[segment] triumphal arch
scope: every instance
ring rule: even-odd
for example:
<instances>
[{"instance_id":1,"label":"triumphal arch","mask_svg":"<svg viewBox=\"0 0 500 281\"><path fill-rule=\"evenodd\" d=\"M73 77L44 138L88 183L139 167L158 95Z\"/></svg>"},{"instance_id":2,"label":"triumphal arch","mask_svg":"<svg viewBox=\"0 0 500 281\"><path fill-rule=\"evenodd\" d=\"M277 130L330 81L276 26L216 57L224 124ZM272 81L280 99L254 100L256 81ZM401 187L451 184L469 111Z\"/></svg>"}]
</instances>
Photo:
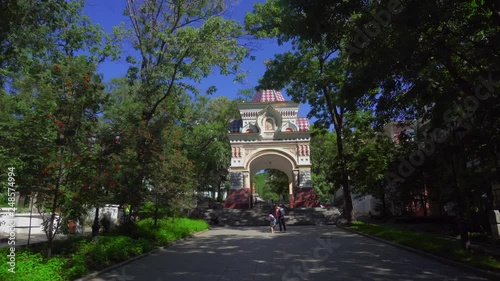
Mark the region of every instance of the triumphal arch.
<instances>
[{"instance_id":1,"label":"triumphal arch","mask_svg":"<svg viewBox=\"0 0 500 281\"><path fill-rule=\"evenodd\" d=\"M251 102L238 103L238 107L241 119L231 121L228 135L232 151L231 166L229 171L231 186L224 205L225 208L252 208L254 195L253 180L256 173L264 169L276 169L282 171L288 176L289 182L288 186L290 207L314 207L320 205L312 185L311 178L310 140L309 121L306 117L298 117L299 104L290 101L286 101L281 93L275 90L261 90L256 93Z\"/></svg>"}]
</instances>

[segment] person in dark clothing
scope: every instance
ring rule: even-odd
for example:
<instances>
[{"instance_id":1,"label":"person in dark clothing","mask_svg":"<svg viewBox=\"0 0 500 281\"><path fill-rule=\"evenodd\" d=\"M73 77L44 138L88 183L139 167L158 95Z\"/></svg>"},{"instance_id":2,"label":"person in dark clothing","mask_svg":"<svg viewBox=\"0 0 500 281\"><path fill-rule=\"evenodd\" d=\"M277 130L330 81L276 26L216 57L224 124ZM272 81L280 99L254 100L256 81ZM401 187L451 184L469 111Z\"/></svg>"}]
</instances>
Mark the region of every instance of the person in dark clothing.
<instances>
[{"instance_id":1,"label":"person in dark clothing","mask_svg":"<svg viewBox=\"0 0 500 281\"><path fill-rule=\"evenodd\" d=\"M280 216L281 220L280 220L283 226L283 229L286 233L285 215L286 217L285 209L283 205L281 206L280 207Z\"/></svg>"},{"instance_id":2,"label":"person in dark clothing","mask_svg":"<svg viewBox=\"0 0 500 281\"><path fill-rule=\"evenodd\" d=\"M280 232L283 231L287 232L286 231L286 227L284 219L285 217L284 209L277 205L275 205L275 208L274 215L276 218L279 225L279 228Z\"/></svg>"}]
</instances>

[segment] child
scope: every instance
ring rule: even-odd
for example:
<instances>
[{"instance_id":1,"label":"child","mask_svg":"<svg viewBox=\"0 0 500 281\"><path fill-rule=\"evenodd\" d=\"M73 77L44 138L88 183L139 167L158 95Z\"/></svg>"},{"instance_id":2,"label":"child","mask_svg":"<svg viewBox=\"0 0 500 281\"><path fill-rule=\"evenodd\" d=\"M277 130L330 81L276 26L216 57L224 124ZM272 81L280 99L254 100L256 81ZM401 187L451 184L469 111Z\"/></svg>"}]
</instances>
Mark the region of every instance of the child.
<instances>
[{"instance_id":1,"label":"child","mask_svg":"<svg viewBox=\"0 0 500 281\"><path fill-rule=\"evenodd\" d=\"M274 233L274 229L276 224L276 219L273 215L271 211L268 216L268 218L270 222L270 227L271 233Z\"/></svg>"}]
</instances>

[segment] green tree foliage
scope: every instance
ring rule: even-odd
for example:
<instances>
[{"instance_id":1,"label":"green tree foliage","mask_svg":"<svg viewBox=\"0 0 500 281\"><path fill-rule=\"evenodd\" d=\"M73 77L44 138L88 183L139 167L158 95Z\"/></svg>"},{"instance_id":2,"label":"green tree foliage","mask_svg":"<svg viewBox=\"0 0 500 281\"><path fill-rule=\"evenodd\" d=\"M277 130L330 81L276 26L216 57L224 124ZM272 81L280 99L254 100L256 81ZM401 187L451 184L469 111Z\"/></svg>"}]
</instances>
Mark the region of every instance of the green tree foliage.
<instances>
[{"instance_id":1,"label":"green tree foliage","mask_svg":"<svg viewBox=\"0 0 500 281\"><path fill-rule=\"evenodd\" d=\"M238 92L237 102L251 102L255 94L255 89L253 88L248 88L244 89L240 89Z\"/></svg>"},{"instance_id":2,"label":"green tree foliage","mask_svg":"<svg viewBox=\"0 0 500 281\"><path fill-rule=\"evenodd\" d=\"M406 120L419 119L432 129L437 128L446 130L451 129L458 123L467 128L468 132L463 141L467 143L464 157L469 160L481 158L482 168L491 171L486 177L492 182L498 181L499 172L498 129L499 79L499 58L495 48L500 39L499 34L498 15L499 6L492 1L416 1L412 0L388 1L317 1L313 4L297 3L297 11L312 13L310 19L321 24L327 33L337 34L341 55L347 58L347 69L351 74L348 83L351 92L361 94L374 87L380 87L380 94L370 98L376 106L380 126L391 120ZM339 16L344 16L348 21L338 22ZM331 11L330 15L317 11ZM358 3L358 7L351 5L352 2ZM321 10L312 8L322 6Z\"/></svg>"},{"instance_id":3,"label":"green tree foliage","mask_svg":"<svg viewBox=\"0 0 500 281\"><path fill-rule=\"evenodd\" d=\"M22 174L19 183L19 190L22 196L31 195L44 217L44 225L49 243L48 256L50 256L52 241L61 224L62 212L68 213L72 208L70 202L73 195L78 192L87 168L79 165L77 158L85 153L88 136L97 122L97 116L101 111L101 106L106 100L100 76L96 73L97 65L107 57L117 55L112 39L97 26L93 24L81 13L84 1L37 3L30 1L20 1L17 6L11 3L4 12L20 26L9 26L2 35L9 39L2 41L2 55L0 60L4 67L2 74L2 98L9 107L2 115L1 123L2 157L15 164L18 172ZM18 22L14 15L24 15L24 19ZM56 13L58 17L49 17L47 13ZM78 55L86 51L89 55Z\"/></svg>"},{"instance_id":4,"label":"green tree foliage","mask_svg":"<svg viewBox=\"0 0 500 281\"><path fill-rule=\"evenodd\" d=\"M282 196L285 200L286 201L288 200L289 188L289 179L287 175L283 172L279 170L275 169L271 169L266 171L269 175L269 185L271 186L271 190L277 194Z\"/></svg>"},{"instance_id":5,"label":"green tree foliage","mask_svg":"<svg viewBox=\"0 0 500 281\"><path fill-rule=\"evenodd\" d=\"M390 163L395 159L395 146L389 138L373 129L374 117L372 111L359 111L346 114L346 122L349 126L344 132L345 148L351 185L354 192L358 194L369 194L381 200L382 204L382 211L385 212L386 208L386 200L389 192L383 183L385 174L389 168ZM311 150L313 169L313 179L314 185L318 193L323 200L329 200L331 194L338 190L342 184L341 177L341 169L339 166L338 153L336 149L336 134L331 133L323 129L315 130L311 140Z\"/></svg>"},{"instance_id":6,"label":"green tree foliage","mask_svg":"<svg viewBox=\"0 0 500 281\"><path fill-rule=\"evenodd\" d=\"M223 190L227 185L228 168L231 160L231 148L227 137L228 125L231 121L239 116L237 109L236 102L229 100L225 97L221 97L210 99L205 96L201 96L196 103L192 104L196 107L191 110L192 114L185 113L185 124L190 136L184 143L184 147L188 151L189 157L196 165L196 178L198 191L209 191L214 199L217 193L218 200L222 200Z\"/></svg>"},{"instance_id":7,"label":"green tree foliage","mask_svg":"<svg viewBox=\"0 0 500 281\"><path fill-rule=\"evenodd\" d=\"M258 193L259 197L265 200L277 202L279 201L280 197L286 201L288 200L288 188L289 180L287 175L281 171L274 169L267 169L260 173L256 174L253 181L255 185L256 192Z\"/></svg>"},{"instance_id":8,"label":"green tree foliage","mask_svg":"<svg viewBox=\"0 0 500 281\"><path fill-rule=\"evenodd\" d=\"M141 135L135 145L136 171L130 175L131 181L128 192L128 199L133 206L139 206L144 190L144 181L152 176L153 152L161 150L153 145L167 142L167 139L149 139L159 137L160 128L161 124L177 124L178 120L182 121L183 110L189 103L189 93L198 94L198 89L190 82L199 82L216 68L224 75L236 73L238 64L246 54L246 49L238 45L237 39L242 33L241 28L236 22L223 19L221 16L225 9L224 1L142 1L128 0L125 11L132 24L134 47L140 54L138 60L131 58L127 59L131 64L127 75L130 84L137 84L136 91L133 95L140 109L130 119L134 131L142 128ZM216 89L211 87L209 93Z\"/></svg>"},{"instance_id":9,"label":"green tree foliage","mask_svg":"<svg viewBox=\"0 0 500 281\"><path fill-rule=\"evenodd\" d=\"M341 184L340 177L341 179L341 171L336 163L337 163L338 156L336 142L336 134L330 132L324 129L313 129L314 133L312 135L310 144L312 167L312 179L313 185L321 201L330 201L330 195L340 188Z\"/></svg>"},{"instance_id":10,"label":"green tree foliage","mask_svg":"<svg viewBox=\"0 0 500 281\"><path fill-rule=\"evenodd\" d=\"M107 130L118 137L116 149L113 154L120 176L117 180L118 186L115 199L119 204L131 204L135 199L137 204L143 205L145 199L154 205L167 206L178 209L187 208L187 200L191 195L194 184L193 163L188 157L189 154L185 146L186 140L190 139L190 133L185 129L186 120L164 115L156 116L147 125L145 120L137 121L136 114L142 110L143 103L137 98L137 92L140 87L140 81L131 82L124 78L111 81L111 98L113 102L107 109L102 119ZM148 172L142 183L142 188L136 185L137 169L143 169ZM185 98L176 103L182 112L191 107L190 100ZM174 111L176 116L180 116L181 113ZM137 150L140 143L141 150ZM131 193L135 190L140 193ZM134 214L138 209L133 209ZM142 158L142 162L137 161Z\"/></svg>"},{"instance_id":11,"label":"green tree foliage","mask_svg":"<svg viewBox=\"0 0 500 281\"><path fill-rule=\"evenodd\" d=\"M354 29L345 31L345 46L357 46L357 50L345 48L341 51L349 55L349 69L352 74L350 82L352 88L367 89L375 85L381 86L381 94L373 99L377 106L377 113L382 123L392 119L407 120L419 118L424 125L421 129L429 131L428 140L434 143L436 150L425 159L426 163L414 168L414 173L404 177L405 190L400 190L410 198L416 189L422 189L423 184L433 189L434 197L442 198L457 180L464 189L462 198L478 197L470 194L480 191L487 194L489 209L494 208L490 185L499 180L499 165L500 161L498 121L499 117L497 108L499 103L500 77L499 58L494 46L498 46L500 32L498 6L494 1L410 1L400 1L391 11L388 6L391 1L365 1L366 9L353 22ZM449 186L443 190L435 183L431 185L426 178L433 174L449 175L451 159L450 154L459 159L455 176L450 176L444 183ZM468 130L458 146L453 139L453 131L459 124ZM438 145L433 137L429 137L436 129L447 131L442 142ZM379 26L378 30L367 36L370 21L372 26ZM404 160L419 149L408 149ZM451 200L455 201L460 197L456 194ZM378 20L374 16L386 14ZM365 36L359 34L359 30L363 30ZM420 187L410 185L417 182ZM436 166L437 161L445 164Z\"/></svg>"},{"instance_id":12,"label":"green tree foliage","mask_svg":"<svg viewBox=\"0 0 500 281\"><path fill-rule=\"evenodd\" d=\"M277 57L269 72L288 74L292 68L307 69L311 66L309 57L296 55L300 52L304 53L304 46L310 46L318 55L325 51L340 62L333 68L325 68L325 72L311 70L303 71L299 77L305 82L311 76L317 77L316 82L322 86L327 85L325 77L344 77L334 83L342 99L335 102L344 102L352 110L354 105L376 109L377 125L381 127L391 121L419 120L431 133L435 128L450 131L460 124L468 129L466 136L463 140L462 161L480 163L481 178L487 178L490 184L499 180L499 134L498 127L499 81L499 58L495 48L499 41L499 6L493 1L477 1L473 0L449 1L386 0L382 1L304 1L270 0L255 6L255 12L246 18L246 22L252 33L258 37L277 37L280 42L293 41L296 47L294 52ZM459 180L469 186L467 190L480 190L470 179L471 175L479 176L476 170L466 168L457 171ZM268 75L264 80L269 85L283 86L284 77ZM445 141L450 143L450 133ZM301 92L307 92L304 85ZM490 193L490 206L493 201ZM435 148L444 149L442 145ZM326 100L320 104L328 104Z\"/></svg>"},{"instance_id":13,"label":"green tree foliage","mask_svg":"<svg viewBox=\"0 0 500 281\"><path fill-rule=\"evenodd\" d=\"M321 23L308 17L309 9L319 13L324 12L319 4L302 1L280 1L270 0L263 4L255 4L253 15L248 13L245 20L247 29L257 38L266 37L277 37L280 42L291 41L294 50L276 56L273 60L268 63L268 68L261 82L261 87L280 88L286 87L287 92L296 102L307 102L312 106L309 115L317 118L319 124L327 128L333 125L336 135L338 159L342 174L341 175L345 206L345 213L349 222L355 219L353 210L348 171L344 147L345 114L355 109L359 104L363 105L361 99L355 99L346 84L350 74L347 70L345 58L338 58L340 46L326 29L321 27ZM367 91L362 94L373 94L373 91ZM364 97L360 93L356 93L358 97Z\"/></svg>"},{"instance_id":14,"label":"green tree foliage","mask_svg":"<svg viewBox=\"0 0 500 281\"><path fill-rule=\"evenodd\" d=\"M355 186L356 191L363 193L369 193L379 197L372 188L379 185L384 179L384 175L388 167L389 162L393 160L394 143L386 136L381 133L374 130L373 125L375 118L372 111L359 111L347 114L346 121L350 125L349 130L345 130L345 136L349 158L348 164L353 185Z\"/></svg>"},{"instance_id":15,"label":"green tree foliage","mask_svg":"<svg viewBox=\"0 0 500 281\"><path fill-rule=\"evenodd\" d=\"M58 31L63 25L64 17L54 17L55 14L61 15L67 12L70 4L65 1L52 1L48 2L24 0L10 0L1 2L0 22L0 85L4 85L12 81L13 76L27 71L33 64L37 64L44 61L49 54L45 51L57 49L56 43L48 38L49 34ZM48 36L42 40L40 35ZM2 91L6 90L2 86Z\"/></svg>"}]
</instances>

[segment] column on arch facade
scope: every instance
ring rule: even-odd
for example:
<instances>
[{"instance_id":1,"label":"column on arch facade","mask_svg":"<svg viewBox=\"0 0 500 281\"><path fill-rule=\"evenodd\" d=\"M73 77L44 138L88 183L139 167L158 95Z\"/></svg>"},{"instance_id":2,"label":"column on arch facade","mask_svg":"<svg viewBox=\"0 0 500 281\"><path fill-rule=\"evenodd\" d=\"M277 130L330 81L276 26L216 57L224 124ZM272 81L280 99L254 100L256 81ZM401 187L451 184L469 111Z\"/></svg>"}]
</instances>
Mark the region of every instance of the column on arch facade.
<instances>
[{"instance_id":1,"label":"column on arch facade","mask_svg":"<svg viewBox=\"0 0 500 281\"><path fill-rule=\"evenodd\" d=\"M246 209L251 207L250 184L250 176L249 171L232 171L229 173L231 185L224 203L224 208L242 209Z\"/></svg>"},{"instance_id":2,"label":"column on arch facade","mask_svg":"<svg viewBox=\"0 0 500 281\"><path fill-rule=\"evenodd\" d=\"M311 176L311 171L309 167L300 169L294 172L296 183L296 187L294 191L294 207L317 207L320 205L318 196L315 190L312 185Z\"/></svg>"}]
</instances>

